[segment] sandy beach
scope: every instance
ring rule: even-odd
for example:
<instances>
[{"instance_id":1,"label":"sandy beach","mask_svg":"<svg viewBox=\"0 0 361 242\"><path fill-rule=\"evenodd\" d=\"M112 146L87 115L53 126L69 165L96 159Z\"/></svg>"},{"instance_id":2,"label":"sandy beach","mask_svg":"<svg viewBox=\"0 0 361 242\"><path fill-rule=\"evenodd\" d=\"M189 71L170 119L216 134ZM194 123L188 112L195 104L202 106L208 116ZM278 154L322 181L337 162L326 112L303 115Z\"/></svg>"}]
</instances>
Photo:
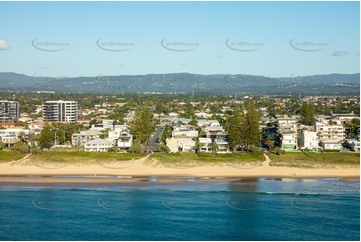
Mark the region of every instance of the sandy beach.
<instances>
[{"instance_id":1,"label":"sandy beach","mask_svg":"<svg viewBox=\"0 0 361 242\"><path fill-rule=\"evenodd\" d=\"M30 161L26 158L18 161L0 164L0 182L13 183L17 182L46 183L109 183L132 182L151 181L150 177L157 177L157 182L162 183L179 182L186 181L186 178L196 178L203 181L215 182L218 181L236 181L240 178L256 177L273 178L341 178L348 181L359 181L360 173L360 168L325 168L321 169L311 168L274 167L269 165L270 161L267 156L261 166L254 167L242 166L238 167L223 165L215 165L185 168L173 168L155 165L146 161L148 157L136 160L125 162L112 162L108 164L103 163L88 165L71 165L59 163L56 165L39 161L39 162Z\"/></svg>"}]
</instances>

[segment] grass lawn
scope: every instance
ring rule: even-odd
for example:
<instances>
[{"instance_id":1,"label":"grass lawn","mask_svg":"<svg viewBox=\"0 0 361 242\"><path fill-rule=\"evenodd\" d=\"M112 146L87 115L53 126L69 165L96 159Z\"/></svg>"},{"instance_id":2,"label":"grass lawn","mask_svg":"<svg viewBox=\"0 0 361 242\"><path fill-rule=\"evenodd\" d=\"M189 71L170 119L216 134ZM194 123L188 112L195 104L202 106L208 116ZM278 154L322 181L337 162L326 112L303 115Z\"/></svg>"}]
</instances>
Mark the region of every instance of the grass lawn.
<instances>
[{"instance_id":1,"label":"grass lawn","mask_svg":"<svg viewBox=\"0 0 361 242\"><path fill-rule=\"evenodd\" d=\"M101 152L93 152L73 151L69 150L65 151L64 150L58 151L50 150L52 151L44 151L39 154L34 154L29 157L31 161L35 161L52 162L72 164L95 164L100 162L102 163L114 161L128 161L134 159L139 159L146 156L142 154L119 153Z\"/></svg>"},{"instance_id":2,"label":"grass lawn","mask_svg":"<svg viewBox=\"0 0 361 242\"><path fill-rule=\"evenodd\" d=\"M284 155L279 156L271 153L270 157L272 161L271 164L273 166L286 166L290 167L311 168L321 168L344 167L359 167L360 163L360 153L338 152L332 152L316 153L310 152L306 153L300 152L289 152Z\"/></svg>"},{"instance_id":3,"label":"grass lawn","mask_svg":"<svg viewBox=\"0 0 361 242\"><path fill-rule=\"evenodd\" d=\"M255 166L260 165L264 160L262 153L257 154L243 153L218 154L208 153L199 153L197 154L193 152L181 152L183 153L178 153L160 154L162 153L153 154L149 157L155 159L161 163L166 166L179 167L179 168L184 167L190 167L206 165L213 164L222 164L226 165L231 164L237 165L238 164L246 164Z\"/></svg>"},{"instance_id":4,"label":"grass lawn","mask_svg":"<svg viewBox=\"0 0 361 242\"><path fill-rule=\"evenodd\" d=\"M1 151L0 152L0 163L2 163L18 160L24 157L25 156L27 155L25 154L14 154L9 150L3 150Z\"/></svg>"}]
</instances>

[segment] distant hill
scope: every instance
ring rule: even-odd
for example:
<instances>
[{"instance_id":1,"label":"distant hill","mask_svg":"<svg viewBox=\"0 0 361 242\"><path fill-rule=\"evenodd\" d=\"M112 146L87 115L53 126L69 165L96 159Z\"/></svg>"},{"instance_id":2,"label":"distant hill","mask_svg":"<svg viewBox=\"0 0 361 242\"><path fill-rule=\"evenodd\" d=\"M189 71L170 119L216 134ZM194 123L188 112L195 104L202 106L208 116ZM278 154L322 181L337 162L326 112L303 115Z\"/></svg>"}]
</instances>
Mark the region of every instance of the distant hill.
<instances>
[{"instance_id":1,"label":"distant hill","mask_svg":"<svg viewBox=\"0 0 361 242\"><path fill-rule=\"evenodd\" d=\"M68 78L64 77L60 78L44 77L35 75L30 76L14 73L0 72L0 91L47 91L77 93L104 93L114 94L143 92L166 93L190 93L194 91L196 93L219 93L228 94L233 93L262 94L296 94L300 93L311 94L358 94L360 85L360 74L336 74L273 78L262 76L237 74L239 75L205 75L184 73L162 74L134 75L104 76Z\"/></svg>"}]
</instances>

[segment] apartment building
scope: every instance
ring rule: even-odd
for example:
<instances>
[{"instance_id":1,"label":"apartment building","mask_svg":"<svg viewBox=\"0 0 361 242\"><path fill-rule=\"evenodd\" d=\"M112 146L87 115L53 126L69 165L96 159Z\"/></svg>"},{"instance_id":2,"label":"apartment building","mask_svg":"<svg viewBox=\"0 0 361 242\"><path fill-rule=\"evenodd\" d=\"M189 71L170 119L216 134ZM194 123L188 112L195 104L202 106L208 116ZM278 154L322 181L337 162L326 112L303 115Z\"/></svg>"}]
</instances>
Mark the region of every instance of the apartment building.
<instances>
[{"instance_id":1,"label":"apartment building","mask_svg":"<svg viewBox=\"0 0 361 242\"><path fill-rule=\"evenodd\" d=\"M327 123L316 122L315 124L316 130L317 135L320 142L320 146L325 150L341 150L342 148L342 142L344 141L345 137L345 128L341 125L331 125Z\"/></svg>"},{"instance_id":2,"label":"apartment building","mask_svg":"<svg viewBox=\"0 0 361 242\"><path fill-rule=\"evenodd\" d=\"M315 126L316 128L316 132L319 140L336 140L343 141L345 138L345 128L341 125L331 125L327 123L316 122Z\"/></svg>"},{"instance_id":3,"label":"apartment building","mask_svg":"<svg viewBox=\"0 0 361 242\"><path fill-rule=\"evenodd\" d=\"M77 114L78 110L78 106L77 102L73 101L67 101L60 100L56 101L46 101L43 105L43 117L45 121L65 122L69 123L73 123L77 122L78 119Z\"/></svg>"},{"instance_id":4,"label":"apartment building","mask_svg":"<svg viewBox=\"0 0 361 242\"><path fill-rule=\"evenodd\" d=\"M20 107L19 102L14 101L0 100L0 122L18 121L18 120L20 117Z\"/></svg>"},{"instance_id":5,"label":"apartment building","mask_svg":"<svg viewBox=\"0 0 361 242\"><path fill-rule=\"evenodd\" d=\"M290 151L295 150L298 148L297 139L297 119L288 117L287 116L283 116L278 118L277 119L278 132L280 137L281 143L281 148L286 151Z\"/></svg>"},{"instance_id":6,"label":"apartment building","mask_svg":"<svg viewBox=\"0 0 361 242\"><path fill-rule=\"evenodd\" d=\"M311 151L321 151L322 148L319 145L319 141L316 132L312 131L303 130L300 135L299 140L299 146L301 149L302 150L307 149Z\"/></svg>"}]
</instances>

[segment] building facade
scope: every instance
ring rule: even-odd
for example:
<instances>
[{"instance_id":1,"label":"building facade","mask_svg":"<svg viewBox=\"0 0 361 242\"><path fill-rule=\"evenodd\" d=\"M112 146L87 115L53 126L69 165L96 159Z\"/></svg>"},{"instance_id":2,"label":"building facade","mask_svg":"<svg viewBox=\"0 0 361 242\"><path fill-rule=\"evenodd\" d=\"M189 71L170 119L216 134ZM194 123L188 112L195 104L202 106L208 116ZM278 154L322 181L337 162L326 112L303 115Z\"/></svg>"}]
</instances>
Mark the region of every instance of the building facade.
<instances>
[{"instance_id":1,"label":"building facade","mask_svg":"<svg viewBox=\"0 0 361 242\"><path fill-rule=\"evenodd\" d=\"M46 101L43 105L43 117L45 121L65 122L69 123L73 123L77 122L78 119L77 114L78 110L78 106L77 102L73 101L65 101L60 100L56 101Z\"/></svg>"},{"instance_id":2,"label":"building facade","mask_svg":"<svg viewBox=\"0 0 361 242\"><path fill-rule=\"evenodd\" d=\"M20 106L18 102L14 101L0 100L0 122L18 121L18 120L20 117Z\"/></svg>"}]
</instances>

